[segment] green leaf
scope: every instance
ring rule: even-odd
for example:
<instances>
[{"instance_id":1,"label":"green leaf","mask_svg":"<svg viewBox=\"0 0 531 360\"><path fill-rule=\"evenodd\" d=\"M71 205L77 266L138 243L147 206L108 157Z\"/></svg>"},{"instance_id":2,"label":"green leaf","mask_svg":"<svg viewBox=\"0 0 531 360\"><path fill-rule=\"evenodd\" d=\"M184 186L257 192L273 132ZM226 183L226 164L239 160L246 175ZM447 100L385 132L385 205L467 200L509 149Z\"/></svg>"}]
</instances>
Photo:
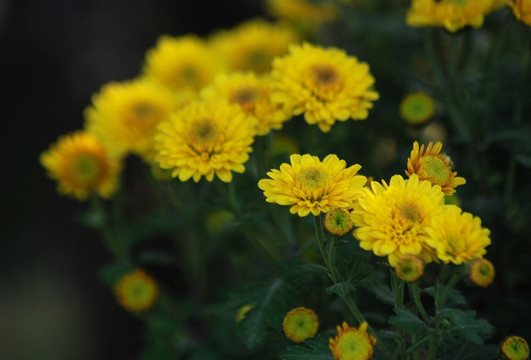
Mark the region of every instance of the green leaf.
<instances>
[{"instance_id":1,"label":"green leaf","mask_svg":"<svg viewBox=\"0 0 531 360\"><path fill-rule=\"evenodd\" d=\"M345 282L341 282L326 288L327 293L330 294L336 294L342 297L346 296L348 293L355 290L355 286L349 283Z\"/></svg>"},{"instance_id":2,"label":"green leaf","mask_svg":"<svg viewBox=\"0 0 531 360\"><path fill-rule=\"evenodd\" d=\"M531 130L528 128L523 128L519 129L514 129L493 133L486 137L486 138L480 146L480 150L484 150L488 148L492 144L498 142L509 141L512 143L520 143L526 145L531 141Z\"/></svg>"},{"instance_id":3,"label":"green leaf","mask_svg":"<svg viewBox=\"0 0 531 360\"><path fill-rule=\"evenodd\" d=\"M402 327L409 333L416 333L423 330L427 328L427 325L419 318L415 314L410 311L406 309L394 309L396 316L391 316L389 319L389 324L393 325L397 327Z\"/></svg>"},{"instance_id":4,"label":"green leaf","mask_svg":"<svg viewBox=\"0 0 531 360\"><path fill-rule=\"evenodd\" d=\"M448 296L448 300L453 303L457 305L462 305L466 304L466 299L459 291L455 289L451 289L451 290ZM436 287L433 286L423 289L423 292L433 297L435 296L435 288Z\"/></svg>"},{"instance_id":5,"label":"green leaf","mask_svg":"<svg viewBox=\"0 0 531 360\"><path fill-rule=\"evenodd\" d=\"M529 155L519 155L516 157L516 161L525 167L531 168L531 156Z\"/></svg>"},{"instance_id":6,"label":"green leaf","mask_svg":"<svg viewBox=\"0 0 531 360\"><path fill-rule=\"evenodd\" d=\"M336 262L342 279L356 286L361 281L371 274L373 266L368 263L370 257L369 253L359 248L359 244L357 242L349 241L335 249Z\"/></svg>"},{"instance_id":7,"label":"green leaf","mask_svg":"<svg viewBox=\"0 0 531 360\"><path fill-rule=\"evenodd\" d=\"M265 294L261 297L261 301L257 302L253 308L247 313L245 317L238 325L238 330L243 335L246 346L250 349L263 342L268 332L268 320L271 316L271 310L275 303L275 298L282 289L284 284L283 280L278 279L268 288Z\"/></svg>"},{"instance_id":8,"label":"green leaf","mask_svg":"<svg viewBox=\"0 0 531 360\"><path fill-rule=\"evenodd\" d=\"M283 360L335 360L329 348L329 339L321 335L317 335L316 337L305 340L305 345L292 346L288 347L286 351L279 356Z\"/></svg>"},{"instance_id":9,"label":"green leaf","mask_svg":"<svg viewBox=\"0 0 531 360\"><path fill-rule=\"evenodd\" d=\"M318 264L308 263L308 264L301 265L303 269L315 272L320 272L326 275L329 275L329 273L328 269L324 266Z\"/></svg>"},{"instance_id":10,"label":"green leaf","mask_svg":"<svg viewBox=\"0 0 531 360\"><path fill-rule=\"evenodd\" d=\"M372 277L371 278L367 278L361 281L360 284L375 295L377 299L386 304L394 305L394 296L390 288L386 285L377 281L377 280Z\"/></svg>"},{"instance_id":11,"label":"green leaf","mask_svg":"<svg viewBox=\"0 0 531 360\"><path fill-rule=\"evenodd\" d=\"M493 332L493 327L485 319L475 319L476 312L472 310L464 311L463 310L446 308L438 312L438 316L447 320L450 322L450 326L446 332L459 338L479 344L483 344L483 339L478 334L482 333L487 334Z\"/></svg>"}]
</instances>

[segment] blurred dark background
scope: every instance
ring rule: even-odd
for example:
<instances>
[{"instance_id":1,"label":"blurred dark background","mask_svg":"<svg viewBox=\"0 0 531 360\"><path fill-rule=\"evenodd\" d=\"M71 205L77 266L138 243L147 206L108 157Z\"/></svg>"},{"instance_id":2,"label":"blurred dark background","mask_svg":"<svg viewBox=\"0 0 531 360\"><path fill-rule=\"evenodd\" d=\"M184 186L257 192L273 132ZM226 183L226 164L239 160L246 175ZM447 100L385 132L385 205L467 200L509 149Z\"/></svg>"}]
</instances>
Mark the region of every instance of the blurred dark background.
<instances>
[{"instance_id":1,"label":"blurred dark background","mask_svg":"<svg viewBox=\"0 0 531 360\"><path fill-rule=\"evenodd\" d=\"M57 195L55 188L56 183L46 178L45 172L38 161L39 154L61 135L82 128L82 110L90 103L91 95L109 81L131 79L139 73L146 49L153 47L160 34L180 35L190 33L205 35L218 28L229 28L246 19L264 14L260 0L186 1L154 0L72 1L0 0L0 66L2 90L2 123L5 127L2 139L4 158L7 162L2 173L1 207L2 211L2 249L0 253L0 352L3 359L55 359L134 359L142 346L141 324L118 306L109 291L98 278L98 269L110 260L98 233L86 229L75 219L86 208L86 204Z\"/></svg>"}]
</instances>

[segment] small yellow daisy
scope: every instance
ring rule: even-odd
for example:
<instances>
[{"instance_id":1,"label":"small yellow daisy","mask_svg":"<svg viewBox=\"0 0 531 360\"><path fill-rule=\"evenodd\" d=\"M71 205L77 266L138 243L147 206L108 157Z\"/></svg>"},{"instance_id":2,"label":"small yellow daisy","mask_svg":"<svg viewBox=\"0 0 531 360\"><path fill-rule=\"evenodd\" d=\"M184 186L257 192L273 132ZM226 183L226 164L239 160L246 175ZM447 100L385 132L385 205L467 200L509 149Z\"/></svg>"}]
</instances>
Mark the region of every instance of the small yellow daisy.
<instances>
[{"instance_id":1,"label":"small yellow daisy","mask_svg":"<svg viewBox=\"0 0 531 360\"><path fill-rule=\"evenodd\" d=\"M92 97L92 105L85 110L85 128L96 136L113 155L120 157L133 153L141 156L148 161L152 161L153 151L153 138L158 124L168 118L170 113L178 108L179 104L171 91L151 81L144 79L138 79L131 81L109 83L102 87L101 91Z\"/></svg>"},{"instance_id":2,"label":"small yellow daisy","mask_svg":"<svg viewBox=\"0 0 531 360\"><path fill-rule=\"evenodd\" d=\"M271 23L261 19L255 19L243 23L234 29L221 31L212 36L211 41L213 48L226 59L230 69L238 71L252 71L258 74L262 74L270 71L273 58L283 55L287 50L289 45L297 41L297 36L290 28L282 24L276 23Z\"/></svg>"},{"instance_id":3,"label":"small yellow daisy","mask_svg":"<svg viewBox=\"0 0 531 360\"><path fill-rule=\"evenodd\" d=\"M362 120L368 118L368 110L372 108L372 101L379 99L379 94L373 90L374 80L366 63L360 62L355 57L347 55L344 51L337 48L324 48L305 43L290 46L288 55L274 59L273 64L272 76L275 81L272 100L280 104L294 115L304 114L304 118L308 124L317 124L322 132L328 132L336 120L345 121L351 118L355 120Z\"/></svg>"},{"instance_id":4,"label":"small yellow daisy","mask_svg":"<svg viewBox=\"0 0 531 360\"><path fill-rule=\"evenodd\" d=\"M406 17L406 22L409 26L416 27L425 27L429 26L440 27L444 26L447 31L454 32L466 26L471 26L475 28L482 27L484 20L484 16L498 9L503 6L504 0L412 0L411 6L408 11Z\"/></svg>"},{"instance_id":5,"label":"small yellow daisy","mask_svg":"<svg viewBox=\"0 0 531 360\"><path fill-rule=\"evenodd\" d=\"M170 119L160 124L155 139L156 160L162 169L172 169L172 177L178 177L180 181L186 181L192 178L196 183L204 176L210 183L216 175L223 182L232 182L232 172L243 173L245 169L243 164L248 160L255 133L255 120L249 117L236 105L228 103L221 99L205 102L194 102L172 115Z\"/></svg>"},{"instance_id":6,"label":"small yellow daisy","mask_svg":"<svg viewBox=\"0 0 531 360\"><path fill-rule=\"evenodd\" d=\"M159 38L155 47L149 50L146 54L146 59L143 72L147 77L156 81L174 90L181 89L198 90L213 80L215 76L227 67L216 53L203 39L193 35L189 35L178 37L171 37L166 35Z\"/></svg>"},{"instance_id":7,"label":"small yellow daisy","mask_svg":"<svg viewBox=\"0 0 531 360\"><path fill-rule=\"evenodd\" d=\"M335 360L368 360L372 358L376 341L376 339L371 335L367 333L368 324L365 322L361 324L359 328L351 327L345 322L343 322L342 327L338 326L337 327L338 336L329 339L329 345Z\"/></svg>"},{"instance_id":8,"label":"small yellow daisy","mask_svg":"<svg viewBox=\"0 0 531 360\"><path fill-rule=\"evenodd\" d=\"M40 163L47 169L49 177L58 181L58 191L63 194L75 197L80 200L84 200L93 193L105 198L111 197L117 189L119 174L122 168L121 162L111 157L101 143L91 134L81 131L72 134L63 136L46 151L40 155Z\"/></svg>"},{"instance_id":9,"label":"small yellow daisy","mask_svg":"<svg viewBox=\"0 0 531 360\"><path fill-rule=\"evenodd\" d=\"M237 73L223 74L218 76L212 84L201 91L201 97L206 100L219 98L224 99L230 103L238 105L246 113L255 120L257 135L266 135L273 129L281 129L284 122L291 118L291 114L284 109L278 104L271 102L272 85L270 77L259 77L250 72L246 73Z\"/></svg>"},{"instance_id":10,"label":"small yellow daisy","mask_svg":"<svg viewBox=\"0 0 531 360\"><path fill-rule=\"evenodd\" d=\"M508 360L525 360L529 358L530 353L529 346L525 339L521 337L512 335L508 337L503 340L500 346L500 350L502 354L501 359Z\"/></svg>"},{"instance_id":11,"label":"small yellow daisy","mask_svg":"<svg viewBox=\"0 0 531 360\"><path fill-rule=\"evenodd\" d=\"M366 182L366 176L356 175L361 166L357 164L346 168L346 162L335 155L327 155L321 163L318 157L307 154L302 155L294 154L290 156L290 164L285 163L280 166L280 170L274 169L266 174L271 178L259 180L258 187L263 190L267 202L290 206L290 212L303 217L311 213L316 216L323 212L327 212L334 208L351 208L353 201L360 195L360 190Z\"/></svg>"},{"instance_id":12,"label":"small yellow daisy","mask_svg":"<svg viewBox=\"0 0 531 360\"><path fill-rule=\"evenodd\" d=\"M437 258L445 263L452 263L458 265L480 257L486 254L485 247L491 244L489 230L481 227L481 219L473 216L469 213L463 212L458 206L452 205L446 205L441 213L432 219L430 224L425 230L427 234L426 241L428 245L435 249Z\"/></svg>"},{"instance_id":13,"label":"small yellow daisy","mask_svg":"<svg viewBox=\"0 0 531 360\"><path fill-rule=\"evenodd\" d=\"M434 144L430 142L425 149L424 144L419 147L419 143L415 141L409 158L408 158L406 174L410 177L414 174L418 175L419 179L430 181L433 185L437 185L441 186L443 192L447 195L452 195L455 191L455 187L465 184L466 180L462 177L457 177L457 172L452 172L452 161L446 154L440 154L442 147L442 143L438 142Z\"/></svg>"},{"instance_id":14,"label":"small yellow daisy","mask_svg":"<svg viewBox=\"0 0 531 360\"><path fill-rule=\"evenodd\" d=\"M336 12L333 6L325 2L319 3L306 0L266 0L266 9L268 13L277 18L294 22L310 22L310 23L330 21L336 17Z\"/></svg>"},{"instance_id":15,"label":"small yellow daisy","mask_svg":"<svg viewBox=\"0 0 531 360\"><path fill-rule=\"evenodd\" d=\"M531 0L506 0L506 2L511 8L516 18L526 24L531 26Z\"/></svg>"},{"instance_id":16,"label":"small yellow daisy","mask_svg":"<svg viewBox=\"0 0 531 360\"><path fill-rule=\"evenodd\" d=\"M400 256L406 254L418 255L427 262L432 262L435 251L426 243L426 228L434 217L442 211L444 204L444 195L439 186L434 186L428 181L421 181L414 173L409 180L405 180L399 175L392 176L388 186L383 180L381 184L375 181L371 182L371 188L363 188L361 197L354 204L353 218L354 224L357 228L353 233L354 237L360 241L360 247L366 250L372 250L376 256L387 256L390 264L395 267Z\"/></svg>"},{"instance_id":17,"label":"small yellow daisy","mask_svg":"<svg viewBox=\"0 0 531 360\"><path fill-rule=\"evenodd\" d=\"M312 310L305 307L298 307L288 312L284 318L283 323L283 330L287 338L295 342L300 343L304 342L308 338L314 337L317 333L319 324L317 314Z\"/></svg>"},{"instance_id":18,"label":"small yellow daisy","mask_svg":"<svg viewBox=\"0 0 531 360\"><path fill-rule=\"evenodd\" d=\"M421 258L415 255L411 254L404 254L399 257L396 264L395 271L398 278L404 281L409 283L414 282L418 280L423 276L425 267L424 262Z\"/></svg>"},{"instance_id":19,"label":"small yellow daisy","mask_svg":"<svg viewBox=\"0 0 531 360\"><path fill-rule=\"evenodd\" d=\"M478 258L468 263L468 277L471 282L476 285L482 287L486 287L490 285L494 281L495 273L495 269L492 263L488 260L484 258Z\"/></svg>"},{"instance_id":20,"label":"small yellow daisy","mask_svg":"<svg viewBox=\"0 0 531 360\"><path fill-rule=\"evenodd\" d=\"M399 112L404 121L410 124L417 125L425 123L435 115L435 103L432 97L423 92L414 92L416 93L411 93L405 96L400 103Z\"/></svg>"},{"instance_id":21,"label":"small yellow daisy","mask_svg":"<svg viewBox=\"0 0 531 360\"><path fill-rule=\"evenodd\" d=\"M118 303L125 309L135 312L142 312L151 308L155 302L158 296L158 288L154 279L141 269L137 269L129 273L128 273L121 277L115 287L115 293Z\"/></svg>"},{"instance_id":22,"label":"small yellow daisy","mask_svg":"<svg viewBox=\"0 0 531 360\"><path fill-rule=\"evenodd\" d=\"M342 208L336 208L331 210L325 215L324 220L324 226L325 230L334 235L340 237L345 235L351 231L353 226L353 222L351 214L349 210Z\"/></svg>"}]
</instances>

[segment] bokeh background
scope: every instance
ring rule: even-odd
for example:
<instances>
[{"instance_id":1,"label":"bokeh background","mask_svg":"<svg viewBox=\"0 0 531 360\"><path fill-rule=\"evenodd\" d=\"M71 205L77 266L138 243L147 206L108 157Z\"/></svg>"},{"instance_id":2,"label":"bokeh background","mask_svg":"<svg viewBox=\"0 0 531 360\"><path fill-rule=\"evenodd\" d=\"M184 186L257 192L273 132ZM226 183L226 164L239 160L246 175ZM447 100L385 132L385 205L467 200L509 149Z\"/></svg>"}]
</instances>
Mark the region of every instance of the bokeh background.
<instances>
[{"instance_id":1,"label":"bokeh background","mask_svg":"<svg viewBox=\"0 0 531 360\"><path fill-rule=\"evenodd\" d=\"M38 155L61 135L79 129L82 125L82 111L90 102L90 97L105 83L133 78L139 73L146 49L153 47L160 34L180 35L190 33L205 35L218 28L230 28L246 19L264 14L260 0L184 1L158 0L101 0L79 1L51 0L0 0L0 73L3 135L2 142L4 165L1 174L2 248L0 255L0 358L16 360L37 359L41 360L134 359L142 346L142 324L118 306L109 291L98 278L98 269L110 259L97 232L88 230L76 220L85 204L57 195L54 182L48 179L38 161Z\"/></svg>"}]
</instances>

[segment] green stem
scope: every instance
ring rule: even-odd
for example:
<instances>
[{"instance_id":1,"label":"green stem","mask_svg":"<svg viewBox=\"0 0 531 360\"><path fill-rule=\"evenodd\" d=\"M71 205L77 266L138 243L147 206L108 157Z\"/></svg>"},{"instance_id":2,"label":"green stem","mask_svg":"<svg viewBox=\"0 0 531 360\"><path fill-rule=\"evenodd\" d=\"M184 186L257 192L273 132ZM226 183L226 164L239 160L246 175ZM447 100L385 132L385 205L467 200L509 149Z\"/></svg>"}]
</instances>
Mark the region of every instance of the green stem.
<instances>
[{"instance_id":1,"label":"green stem","mask_svg":"<svg viewBox=\"0 0 531 360\"><path fill-rule=\"evenodd\" d=\"M340 283L341 279L340 275L335 265L334 256L330 254L335 251L335 245L329 245L327 250L325 244L325 239L321 220L321 216L315 216L314 220L317 242L324 262L330 274L330 277L334 284ZM350 294L341 297L344 302L359 324L367 322L357 306L354 300ZM376 347L382 354L386 359L391 359L395 358L379 338L375 331L368 325L369 332L373 335L376 340ZM331 242L335 242L335 238L330 240Z\"/></svg>"},{"instance_id":2,"label":"green stem","mask_svg":"<svg viewBox=\"0 0 531 360\"><path fill-rule=\"evenodd\" d=\"M392 285L392 289L395 297L395 301L394 301L396 309L404 309L404 304L403 300L404 296L404 282L399 279L395 272L396 271L391 270ZM399 345L400 359L406 359L406 334L405 329L402 325L398 328L399 334Z\"/></svg>"},{"instance_id":3,"label":"green stem","mask_svg":"<svg viewBox=\"0 0 531 360\"><path fill-rule=\"evenodd\" d=\"M426 359L429 360L434 360L437 354L438 342L439 337L437 331L432 329L429 333L429 341L428 354Z\"/></svg>"},{"instance_id":4,"label":"green stem","mask_svg":"<svg viewBox=\"0 0 531 360\"><path fill-rule=\"evenodd\" d=\"M453 274L450 280L446 286L445 286L441 296L440 303L441 309L445 306L451 291L455 286L461 277L461 276L458 272L457 274Z\"/></svg>"},{"instance_id":5,"label":"green stem","mask_svg":"<svg viewBox=\"0 0 531 360\"><path fill-rule=\"evenodd\" d=\"M410 292L411 294L417 309L419 312L422 318L426 323L430 323L430 319L423 305L422 304L420 297L420 288L417 282L410 284L409 283Z\"/></svg>"}]
</instances>

